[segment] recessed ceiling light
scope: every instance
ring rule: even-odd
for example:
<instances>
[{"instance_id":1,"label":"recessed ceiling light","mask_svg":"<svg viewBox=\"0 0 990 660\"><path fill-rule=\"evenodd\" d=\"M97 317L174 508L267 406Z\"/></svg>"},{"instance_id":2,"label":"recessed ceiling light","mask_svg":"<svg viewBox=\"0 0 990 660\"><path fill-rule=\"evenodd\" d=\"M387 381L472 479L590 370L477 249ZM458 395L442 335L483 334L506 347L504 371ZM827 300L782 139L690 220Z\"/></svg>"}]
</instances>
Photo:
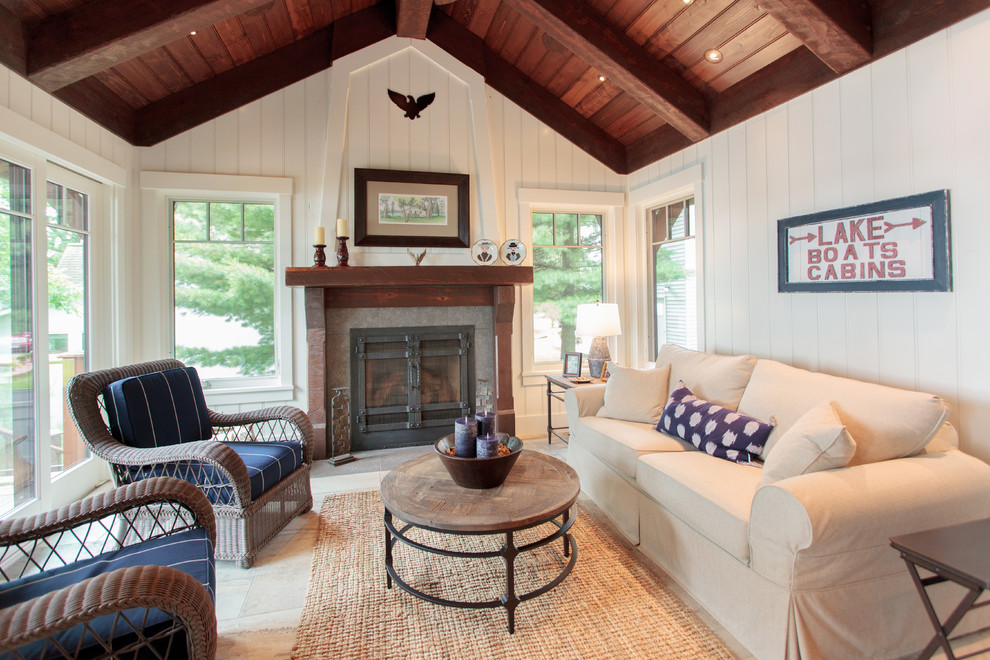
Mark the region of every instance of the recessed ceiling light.
<instances>
[{"instance_id":1,"label":"recessed ceiling light","mask_svg":"<svg viewBox=\"0 0 990 660\"><path fill-rule=\"evenodd\" d=\"M198 33L194 30L190 32L191 37L192 36L194 36Z\"/></svg>"},{"instance_id":2,"label":"recessed ceiling light","mask_svg":"<svg viewBox=\"0 0 990 660\"><path fill-rule=\"evenodd\" d=\"M604 82L606 79L607 78L603 75L599 75L599 81L600 81Z\"/></svg>"},{"instance_id":3,"label":"recessed ceiling light","mask_svg":"<svg viewBox=\"0 0 990 660\"><path fill-rule=\"evenodd\" d=\"M687 5L688 4L690 4L694 1L692 0L683 0L683 3Z\"/></svg>"},{"instance_id":4,"label":"recessed ceiling light","mask_svg":"<svg viewBox=\"0 0 990 660\"><path fill-rule=\"evenodd\" d=\"M723 57L722 52L715 48L707 50L704 54L706 60L712 63L718 63L722 61Z\"/></svg>"}]
</instances>

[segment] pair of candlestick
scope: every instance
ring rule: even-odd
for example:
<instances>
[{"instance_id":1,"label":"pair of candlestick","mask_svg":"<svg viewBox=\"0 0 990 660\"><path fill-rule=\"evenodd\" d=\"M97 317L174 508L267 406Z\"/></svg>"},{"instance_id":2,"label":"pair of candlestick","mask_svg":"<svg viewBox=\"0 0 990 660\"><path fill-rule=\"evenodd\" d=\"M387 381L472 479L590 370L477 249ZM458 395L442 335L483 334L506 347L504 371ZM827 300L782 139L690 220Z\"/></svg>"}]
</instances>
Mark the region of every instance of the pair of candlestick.
<instances>
[{"instance_id":1,"label":"pair of candlestick","mask_svg":"<svg viewBox=\"0 0 990 660\"><path fill-rule=\"evenodd\" d=\"M337 246L336 254L338 267L344 267L348 266L348 252L346 243L348 235L347 219L338 217L336 226ZM325 246L326 248L325 229L321 224L315 228L314 241L315 254L314 255L314 265L317 267L325 267L326 263Z\"/></svg>"}]
</instances>

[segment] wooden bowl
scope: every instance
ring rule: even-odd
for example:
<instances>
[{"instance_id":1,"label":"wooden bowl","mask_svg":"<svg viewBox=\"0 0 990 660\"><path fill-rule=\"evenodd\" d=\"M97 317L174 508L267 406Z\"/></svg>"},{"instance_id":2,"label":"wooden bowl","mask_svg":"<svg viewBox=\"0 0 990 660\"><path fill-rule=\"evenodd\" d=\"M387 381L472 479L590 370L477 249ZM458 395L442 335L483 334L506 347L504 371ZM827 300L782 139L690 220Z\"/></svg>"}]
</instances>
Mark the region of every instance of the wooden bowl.
<instances>
[{"instance_id":1,"label":"wooden bowl","mask_svg":"<svg viewBox=\"0 0 990 660\"><path fill-rule=\"evenodd\" d=\"M447 449L454 446L454 434L441 437L435 444L435 450L454 482L462 487L472 489L487 489L499 486L504 482L523 449L523 443L518 438L499 433L500 441L510 449L510 454L488 458L476 458L458 457L446 454Z\"/></svg>"}]
</instances>

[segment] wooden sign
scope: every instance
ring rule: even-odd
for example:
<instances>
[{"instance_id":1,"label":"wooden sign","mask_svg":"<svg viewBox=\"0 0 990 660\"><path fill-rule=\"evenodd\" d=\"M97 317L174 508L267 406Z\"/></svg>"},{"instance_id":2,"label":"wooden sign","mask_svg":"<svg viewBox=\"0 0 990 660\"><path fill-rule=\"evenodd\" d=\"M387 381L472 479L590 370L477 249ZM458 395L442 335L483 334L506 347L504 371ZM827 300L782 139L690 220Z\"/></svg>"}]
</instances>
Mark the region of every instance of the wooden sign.
<instances>
[{"instance_id":1,"label":"wooden sign","mask_svg":"<svg viewBox=\"0 0 990 660\"><path fill-rule=\"evenodd\" d=\"M879 291L951 291L948 190L941 190L885 201L778 220L778 292Z\"/></svg>"}]
</instances>

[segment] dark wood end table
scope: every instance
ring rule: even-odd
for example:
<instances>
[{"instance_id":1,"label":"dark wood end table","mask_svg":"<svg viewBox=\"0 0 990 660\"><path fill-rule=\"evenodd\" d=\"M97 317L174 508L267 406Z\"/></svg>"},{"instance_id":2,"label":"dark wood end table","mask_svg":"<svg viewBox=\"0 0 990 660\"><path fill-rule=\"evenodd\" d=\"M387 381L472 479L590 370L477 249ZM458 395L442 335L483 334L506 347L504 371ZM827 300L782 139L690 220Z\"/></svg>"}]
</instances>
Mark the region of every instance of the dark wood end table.
<instances>
[{"instance_id":1,"label":"dark wood end table","mask_svg":"<svg viewBox=\"0 0 990 660\"><path fill-rule=\"evenodd\" d=\"M548 444L552 444L552 438L555 436L566 443L568 441L568 437L557 432L568 428L567 426L553 427L551 402L554 400L564 402L564 392L568 389L594 384L604 384L607 380L592 378L588 383L577 383L562 375L554 375L546 374L547 416L547 422Z\"/></svg>"},{"instance_id":2,"label":"dark wood end table","mask_svg":"<svg viewBox=\"0 0 990 660\"><path fill-rule=\"evenodd\" d=\"M577 562L577 545L569 532L575 518L571 511L580 491L578 476L571 467L554 458L537 452L524 450L502 486L489 489L467 489L455 484L436 455L430 454L405 462L389 472L381 483L381 496L384 506L386 585L390 589L393 581L404 590L431 603L460 608L487 608L504 607L508 614L508 630L511 635L515 629L514 613L518 604L547 592L562 582ZM500 599L487 601L459 601L444 599L417 589L404 581L393 566L393 546L400 541L417 550L435 554L468 558L503 557L505 565L505 592ZM564 556L570 559L558 575L548 583L525 594L515 592L515 558L521 554L562 538ZM428 546L409 537L408 533L417 528L453 535L487 535L504 534L505 542L499 551L465 552ZM514 543L514 533L549 522L557 528L541 539L519 546ZM397 526L393 518L397 518L406 525Z\"/></svg>"},{"instance_id":3,"label":"dark wood end table","mask_svg":"<svg viewBox=\"0 0 990 660\"><path fill-rule=\"evenodd\" d=\"M990 518L891 538L890 543L898 551L905 562L935 630L935 635L917 658L929 658L940 645L949 660L956 658L951 647L951 633L967 612L974 608L990 604L990 601L976 602L982 592L990 588ZM948 616L944 622L940 622L926 590L929 586L950 580L966 588L967 592L958 605ZM930 572L931 576L922 578L918 572L918 567Z\"/></svg>"}]
</instances>

